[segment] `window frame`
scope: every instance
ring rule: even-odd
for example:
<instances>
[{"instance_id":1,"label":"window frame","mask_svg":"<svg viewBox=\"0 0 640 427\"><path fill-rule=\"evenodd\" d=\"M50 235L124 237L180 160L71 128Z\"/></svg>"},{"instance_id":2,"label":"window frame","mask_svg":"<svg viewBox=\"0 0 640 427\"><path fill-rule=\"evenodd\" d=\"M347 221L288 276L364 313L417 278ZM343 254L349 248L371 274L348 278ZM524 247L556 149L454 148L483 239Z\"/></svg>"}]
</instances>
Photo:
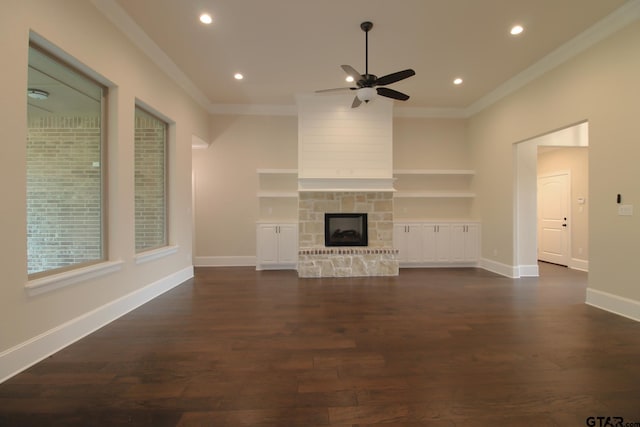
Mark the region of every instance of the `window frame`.
<instances>
[{"instance_id":1,"label":"window frame","mask_svg":"<svg viewBox=\"0 0 640 427\"><path fill-rule=\"evenodd\" d=\"M109 258L109 228L108 213L109 209L108 188L108 145L109 137L108 133L109 125L108 121L109 99L109 87L103 83L96 73L86 66L73 64L69 58L62 58L67 55L57 54L52 51L62 51L53 45L49 48L34 39L40 39L32 34L27 49L32 49L75 74L93 84L100 89L101 96L100 103L100 153L99 157L100 169L100 258L31 273L27 273L28 287L38 286L39 282L50 283L52 276L58 276L65 277L74 275L73 271L78 271L81 276L87 270L100 269L99 264L108 264ZM25 190L25 199L28 203L28 184ZM25 239L28 243L28 234L25 233ZM30 61L27 68L31 68ZM25 173L29 172L25 166Z\"/></svg>"}]
</instances>

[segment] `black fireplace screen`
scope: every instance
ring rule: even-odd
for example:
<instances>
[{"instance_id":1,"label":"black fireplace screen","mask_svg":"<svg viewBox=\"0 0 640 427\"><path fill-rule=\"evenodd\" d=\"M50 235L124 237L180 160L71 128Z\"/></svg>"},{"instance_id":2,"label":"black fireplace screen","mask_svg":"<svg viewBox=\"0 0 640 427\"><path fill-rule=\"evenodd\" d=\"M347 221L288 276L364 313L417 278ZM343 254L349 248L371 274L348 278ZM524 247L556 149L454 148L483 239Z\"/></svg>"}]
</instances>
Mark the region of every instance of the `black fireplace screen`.
<instances>
[{"instance_id":1,"label":"black fireplace screen","mask_svg":"<svg viewBox=\"0 0 640 427\"><path fill-rule=\"evenodd\" d=\"M325 213L325 246L368 246L367 217L367 213Z\"/></svg>"}]
</instances>

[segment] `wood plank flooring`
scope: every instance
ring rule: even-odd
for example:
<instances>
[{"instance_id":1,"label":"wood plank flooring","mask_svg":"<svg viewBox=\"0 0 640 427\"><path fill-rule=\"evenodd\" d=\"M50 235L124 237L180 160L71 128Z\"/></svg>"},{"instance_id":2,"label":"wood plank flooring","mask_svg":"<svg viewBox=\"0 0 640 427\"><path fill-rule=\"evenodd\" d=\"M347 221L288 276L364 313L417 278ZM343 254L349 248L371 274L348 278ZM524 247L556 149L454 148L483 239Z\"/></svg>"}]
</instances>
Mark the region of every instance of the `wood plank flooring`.
<instances>
[{"instance_id":1,"label":"wood plank flooring","mask_svg":"<svg viewBox=\"0 0 640 427\"><path fill-rule=\"evenodd\" d=\"M586 426L588 417L623 417L625 422L640 426L640 323L584 305L587 274L543 263L541 277L512 280L477 269L402 269L399 278L298 279L295 271L255 271L250 268L198 268L193 279L0 385L0 425L5 426L370 426Z\"/></svg>"}]
</instances>

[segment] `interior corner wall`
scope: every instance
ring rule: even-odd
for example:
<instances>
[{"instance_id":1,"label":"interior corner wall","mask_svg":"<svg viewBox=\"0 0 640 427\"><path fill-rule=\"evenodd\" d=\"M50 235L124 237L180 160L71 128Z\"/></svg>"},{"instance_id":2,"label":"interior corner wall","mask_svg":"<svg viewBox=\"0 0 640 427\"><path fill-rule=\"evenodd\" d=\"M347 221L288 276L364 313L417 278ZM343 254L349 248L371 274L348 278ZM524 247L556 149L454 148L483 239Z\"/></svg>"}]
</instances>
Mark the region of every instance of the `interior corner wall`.
<instances>
[{"instance_id":1,"label":"interior corner wall","mask_svg":"<svg viewBox=\"0 0 640 427\"><path fill-rule=\"evenodd\" d=\"M0 234L4 243L0 248L0 257L3 275L0 285L0 369L0 380L80 337L80 329L87 333L100 322L73 329L89 319L104 321L115 313L112 308L124 309L130 295L148 296L149 286L192 274L191 183L191 134L208 137L209 114L159 68L87 0L23 0L1 2L0 7L0 47L3 57L2 96L0 100L0 128L3 134L0 149L0 192L3 198L0 208ZM109 86L107 151L108 159L108 260L120 262L120 268L100 277L90 278L36 295L27 292L26 209L27 74L30 31L34 33L72 60L95 72ZM134 107L137 99L171 119L169 156L170 244L178 248L160 259L136 263L134 235Z\"/></svg>"},{"instance_id":2,"label":"interior corner wall","mask_svg":"<svg viewBox=\"0 0 640 427\"><path fill-rule=\"evenodd\" d=\"M515 262L514 221L516 217L514 209L515 199L513 144L580 122L589 121L589 289L612 300L630 302L633 307L640 307L640 289L637 285L636 257L640 231L639 216L617 216L616 194L621 193L626 204L637 204L640 200L640 170L636 165L640 152L640 122L637 118L640 89L636 76L640 74L640 23L635 22L470 118L468 136L477 173L476 188L478 202L475 207L483 223L482 258L512 266Z\"/></svg>"},{"instance_id":3,"label":"interior corner wall","mask_svg":"<svg viewBox=\"0 0 640 427\"><path fill-rule=\"evenodd\" d=\"M256 222L258 218L257 169L297 169L298 130L297 117L293 116L221 115L215 115L210 118L212 140L209 148L193 151L195 239L195 264L203 266L230 265L255 265L256 247Z\"/></svg>"}]
</instances>

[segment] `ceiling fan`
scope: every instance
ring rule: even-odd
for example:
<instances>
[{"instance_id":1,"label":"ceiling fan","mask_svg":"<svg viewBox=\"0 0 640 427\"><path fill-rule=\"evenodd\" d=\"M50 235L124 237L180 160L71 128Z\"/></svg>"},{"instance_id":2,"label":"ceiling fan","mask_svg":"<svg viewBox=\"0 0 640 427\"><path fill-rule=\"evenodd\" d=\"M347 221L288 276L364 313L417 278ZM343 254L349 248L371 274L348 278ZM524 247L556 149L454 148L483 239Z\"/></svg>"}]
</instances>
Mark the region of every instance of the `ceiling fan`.
<instances>
[{"instance_id":1,"label":"ceiling fan","mask_svg":"<svg viewBox=\"0 0 640 427\"><path fill-rule=\"evenodd\" d=\"M363 101L366 103L373 99L376 94L386 97L398 100L405 101L409 99L409 95L403 93L395 90L379 86L385 86L399 81L415 75L415 71L412 69L403 70L380 77L369 73L368 68L368 32L373 28L373 22L366 21L361 23L360 27L365 33L365 74L358 73L354 68L349 65L342 65L341 67L347 74L353 78L357 86L321 90L315 91L318 93L351 90L355 90L356 94L351 107L356 109Z\"/></svg>"}]
</instances>

